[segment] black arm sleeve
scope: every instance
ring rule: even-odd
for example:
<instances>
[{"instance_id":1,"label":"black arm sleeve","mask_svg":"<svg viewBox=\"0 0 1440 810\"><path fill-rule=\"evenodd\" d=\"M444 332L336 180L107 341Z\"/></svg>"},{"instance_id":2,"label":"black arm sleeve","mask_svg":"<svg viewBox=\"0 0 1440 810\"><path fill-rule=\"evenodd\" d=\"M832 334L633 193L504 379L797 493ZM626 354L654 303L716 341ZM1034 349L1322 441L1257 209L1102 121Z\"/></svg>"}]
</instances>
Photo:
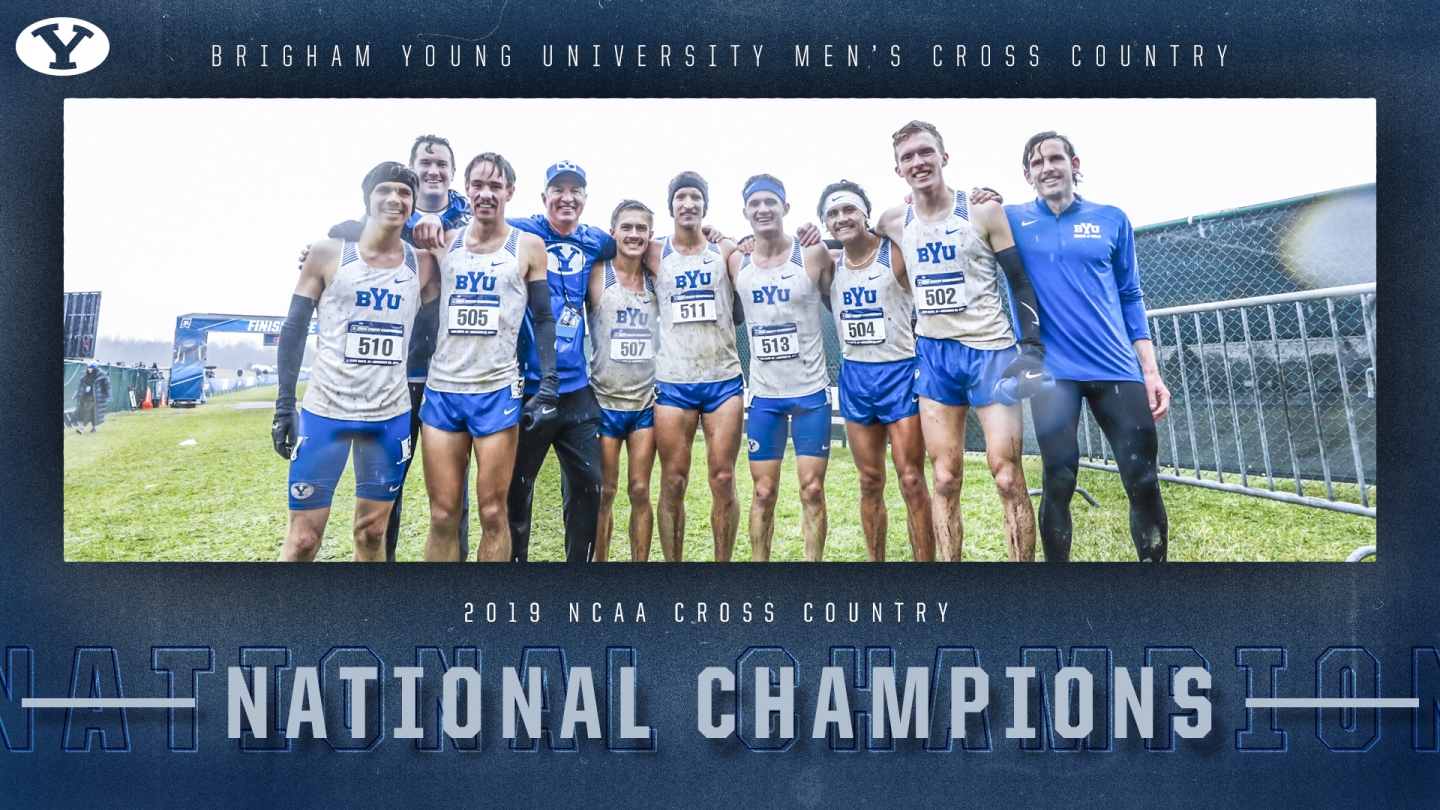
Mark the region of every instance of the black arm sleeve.
<instances>
[{"instance_id":1,"label":"black arm sleeve","mask_svg":"<svg viewBox=\"0 0 1440 810\"><path fill-rule=\"evenodd\" d=\"M421 304L418 308L412 329L410 347L407 359L407 371L412 373L427 369L436 347L439 315L439 297L430 302Z\"/></svg>"},{"instance_id":2,"label":"black arm sleeve","mask_svg":"<svg viewBox=\"0 0 1440 810\"><path fill-rule=\"evenodd\" d=\"M1012 246L995 253L998 263L1004 272L1010 287L1016 307L1015 317L1021 332L1021 344L1025 347L1024 351L1038 351L1043 358L1044 348L1039 336L1039 305L1035 293L1016 247Z\"/></svg>"},{"instance_id":3,"label":"black arm sleeve","mask_svg":"<svg viewBox=\"0 0 1440 810\"><path fill-rule=\"evenodd\" d=\"M745 321L745 318L742 300L737 292L732 292L732 315L733 321L736 326L742 325Z\"/></svg>"},{"instance_id":4,"label":"black arm sleeve","mask_svg":"<svg viewBox=\"0 0 1440 810\"><path fill-rule=\"evenodd\" d=\"M559 382L557 368L556 333L548 279L531 280L527 284L528 310L532 320L535 342L540 368L540 389L537 395L552 401L558 398Z\"/></svg>"},{"instance_id":5,"label":"black arm sleeve","mask_svg":"<svg viewBox=\"0 0 1440 810\"><path fill-rule=\"evenodd\" d=\"M292 296L289 312L282 326L277 354L277 369L279 380L279 390L277 398L277 410L294 410L296 399L296 386L303 359L310 321L317 304L316 300L296 294Z\"/></svg>"}]
</instances>

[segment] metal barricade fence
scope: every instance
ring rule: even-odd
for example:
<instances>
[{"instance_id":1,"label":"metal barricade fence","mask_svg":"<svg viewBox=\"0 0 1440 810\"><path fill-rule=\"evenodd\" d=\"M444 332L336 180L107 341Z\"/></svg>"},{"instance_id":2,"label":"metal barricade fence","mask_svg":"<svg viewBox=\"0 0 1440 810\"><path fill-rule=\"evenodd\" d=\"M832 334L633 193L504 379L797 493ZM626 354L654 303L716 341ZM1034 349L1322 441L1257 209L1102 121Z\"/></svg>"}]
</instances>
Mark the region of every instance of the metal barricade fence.
<instances>
[{"instance_id":1,"label":"metal barricade fence","mask_svg":"<svg viewBox=\"0 0 1440 810\"><path fill-rule=\"evenodd\" d=\"M1159 425L1161 480L1375 517L1376 460L1375 283L1152 310L1147 312L1160 370L1173 395L1169 414ZM1080 439L1083 466L1114 471L1113 454L1087 410L1083 412ZM1034 447L1033 435L1027 435L1027 450Z\"/></svg>"}]
</instances>

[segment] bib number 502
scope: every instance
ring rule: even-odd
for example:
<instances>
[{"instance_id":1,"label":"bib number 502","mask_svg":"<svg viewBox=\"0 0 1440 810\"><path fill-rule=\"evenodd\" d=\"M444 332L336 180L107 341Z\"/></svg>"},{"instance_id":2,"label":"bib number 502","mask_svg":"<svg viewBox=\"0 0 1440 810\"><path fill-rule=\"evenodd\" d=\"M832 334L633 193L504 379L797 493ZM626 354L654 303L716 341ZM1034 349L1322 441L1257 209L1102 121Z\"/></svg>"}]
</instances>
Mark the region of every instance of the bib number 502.
<instances>
[{"instance_id":1,"label":"bib number 502","mask_svg":"<svg viewBox=\"0 0 1440 810\"><path fill-rule=\"evenodd\" d=\"M923 294L925 306L929 308L955 305L957 301L957 292L955 288L951 287L940 287L942 288L926 289Z\"/></svg>"}]
</instances>

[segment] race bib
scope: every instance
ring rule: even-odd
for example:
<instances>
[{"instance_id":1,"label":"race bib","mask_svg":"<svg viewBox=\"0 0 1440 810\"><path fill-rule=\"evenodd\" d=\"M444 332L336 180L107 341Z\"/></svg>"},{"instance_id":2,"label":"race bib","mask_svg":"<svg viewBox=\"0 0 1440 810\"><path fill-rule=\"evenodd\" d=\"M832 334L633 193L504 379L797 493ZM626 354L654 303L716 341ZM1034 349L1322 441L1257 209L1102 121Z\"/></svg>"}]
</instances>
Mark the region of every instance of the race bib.
<instances>
[{"instance_id":1,"label":"race bib","mask_svg":"<svg viewBox=\"0 0 1440 810\"><path fill-rule=\"evenodd\" d=\"M871 345L882 344L887 340L884 313L883 308L864 308L841 310L842 336L847 345Z\"/></svg>"},{"instance_id":2,"label":"race bib","mask_svg":"<svg viewBox=\"0 0 1440 810\"><path fill-rule=\"evenodd\" d=\"M963 271L952 271L947 273L917 276L915 280L915 297L917 312L923 316L964 312L968 305L965 295L965 277Z\"/></svg>"},{"instance_id":3,"label":"race bib","mask_svg":"<svg viewBox=\"0 0 1440 810\"><path fill-rule=\"evenodd\" d=\"M799 354L798 332L795 323L756 325L751 328L750 346L752 358L765 362L797 358Z\"/></svg>"},{"instance_id":4,"label":"race bib","mask_svg":"<svg viewBox=\"0 0 1440 810\"><path fill-rule=\"evenodd\" d=\"M450 295L447 316L448 333L452 335L470 335L491 336L496 335L499 319L499 296L495 294L458 293Z\"/></svg>"},{"instance_id":5,"label":"race bib","mask_svg":"<svg viewBox=\"0 0 1440 810\"><path fill-rule=\"evenodd\" d=\"M363 321L351 321L347 327L344 362L355 364L384 365L397 365L401 360L404 347L404 327L398 324Z\"/></svg>"},{"instance_id":6,"label":"race bib","mask_svg":"<svg viewBox=\"0 0 1440 810\"><path fill-rule=\"evenodd\" d=\"M714 292L709 290L692 290L671 296L672 323L716 322L717 318L716 297Z\"/></svg>"},{"instance_id":7,"label":"race bib","mask_svg":"<svg viewBox=\"0 0 1440 810\"><path fill-rule=\"evenodd\" d=\"M655 357L654 344L651 332L647 329L631 328L613 328L611 334L609 357L612 361L622 363L643 363L653 361Z\"/></svg>"}]
</instances>

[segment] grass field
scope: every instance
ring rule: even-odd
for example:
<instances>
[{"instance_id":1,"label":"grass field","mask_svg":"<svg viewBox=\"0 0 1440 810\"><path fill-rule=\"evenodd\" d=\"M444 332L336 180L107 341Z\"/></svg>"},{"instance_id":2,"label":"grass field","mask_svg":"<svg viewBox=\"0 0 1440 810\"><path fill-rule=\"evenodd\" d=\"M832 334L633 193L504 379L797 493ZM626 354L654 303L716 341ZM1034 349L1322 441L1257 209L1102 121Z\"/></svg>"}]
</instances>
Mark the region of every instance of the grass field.
<instances>
[{"instance_id":1,"label":"grass field","mask_svg":"<svg viewBox=\"0 0 1440 810\"><path fill-rule=\"evenodd\" d=\"M97 434L65 436L65 559L73 561L264 561L277 557L286 524L287 465L271 448L269 434L274 387L223 395L194 410L156 409L109 418ZM1253 561L1342 560L1357 547L1375 543L1375 523L1372 519L1162 482L1170 523L1171 561ZM1081 469L1080 482L1102 505L1095 509L1076 497L1074 560L1133 561L1125 495L1115 474ZM825 560L862 562L866 557L859 523L857 477L847 449L833 446L826 488L830 516ZM966 458L964 559L980 561L1005 559L1000 504L981 454ZM552 456L542 471L536 492L531 560L563 560L558 469ZM771 558L786 561L803 559L793 455L786 458ZM697 441L694 479L689 492L686 561L712 558L703 444ZM428 524L428 513L418 459L405 492L399 560L420 560ZM350 560L353 476L349 468L341 480L320 560ZM887 560L910 559L904 508L892 472L887 498L890 517ZM743 509L735 559L750 559L744 512L748 509L751 484L743 453L736 474ZM623 469L611 559L629 559ZM1040 485L1039 459L1026 458L1026 474L1032 488ZM651 560L660 558L657 538Z\"/></svg>"}]
</instances>

